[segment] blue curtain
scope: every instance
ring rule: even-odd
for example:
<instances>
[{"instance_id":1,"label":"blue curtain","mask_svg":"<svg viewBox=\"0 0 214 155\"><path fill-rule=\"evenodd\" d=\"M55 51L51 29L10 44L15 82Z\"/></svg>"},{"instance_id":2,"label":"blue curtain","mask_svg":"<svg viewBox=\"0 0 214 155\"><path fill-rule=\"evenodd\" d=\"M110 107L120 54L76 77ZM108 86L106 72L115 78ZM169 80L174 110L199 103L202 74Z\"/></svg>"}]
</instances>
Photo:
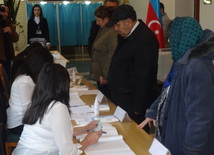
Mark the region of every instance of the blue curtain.
<instances>
[{"instance_id":1,"label":"blue curtain","mask_svg":"<svg viewBox=\"0 0 214 155\"><path fill-rule=\"evenodd\" d=\"M47 19L49 30L50 38L50 42L52 46L57 46L58 36L57 38L57 33L56 16L56 6L55 4L47 3L49 4L40 5L42 9L43 13L43 16ZM32 10L34 4L31 3L27 3L27 15L28 19L30 18Z\"/></svg>"},{"instance_id":2,"label":"blue curtain","mask_svg":"<svg viewBox=\"0 0 214 155\"><path fill-rule=\"evenodd\" d=\"M79 45L81 41L81 31L80 10L80 5L75 3L71 3L73 4L69 4L65 5L61 4L59 6L59 15L60 31L60 35L61 45L64 46L70 46Z\"/></svg>"},{"instance_id":3,"label":"blue curtain","mask_svg":"<svg viewBox=\"0 0 214 155\"><path fill-rule=\"evenodd\" d=\"M85 4L81 4L82 6L82 11L81 9L82 13L82 40L81 44L84 45L88 45L88 39L90 32L91 24L93 20L95 20L94 12L96 9L98 7L102 5L102 3L96 3L92 4L92 3L89 5Z\"/></svg>"},{"instance_id":4,"label":"blue curtain","mask_svg":"<svg viewBox=\"0 0 214 155\"><path fill-rule=\"evenodd\" d=\"M47 3L49 4L41 5L44 17L47 19L49 28L50 38L51 45L57 46L58 39L57 32L56 5L58 5L59 18L60 34L60 40L61 46L69 46L84 45L88 45L88 39L90 31L91 26L91 22L95 19L94 14L95 9L103 4L101 3L92 3L88 5L80 3L72 3L65 5L61 3L57 4ZM27 3L27 15L28 19L30 18L33 5L35 5L31 3Z\"/></svg>"}]
</instances>

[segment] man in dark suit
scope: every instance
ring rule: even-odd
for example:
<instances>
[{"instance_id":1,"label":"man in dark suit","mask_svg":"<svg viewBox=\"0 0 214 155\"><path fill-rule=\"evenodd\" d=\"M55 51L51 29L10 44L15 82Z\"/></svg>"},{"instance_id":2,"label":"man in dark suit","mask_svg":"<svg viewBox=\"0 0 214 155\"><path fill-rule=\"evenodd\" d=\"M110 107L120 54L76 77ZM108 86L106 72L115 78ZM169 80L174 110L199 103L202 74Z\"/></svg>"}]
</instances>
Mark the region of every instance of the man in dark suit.
<instances>
[{"instance_id":1,"label":"man in dark suit","mask_svg":"<svg viewBox=\"0 0 214 155\"><path fill-rule=\"evenodd\" d=\"M94 41L96 37L99 30L100 26L96 24L96 20L92 21L91 29L90 30L90 34L88 40L88 51L91 58L92 46ZM105 0L104 2L104 6L109 7L117 7L118 5L118 0Z\"/></svg>"},{"instance_id":2,"label":"man in dark suit","mask_svg":"<svg viewBox=\"0 0 214 155\"><path fill-rule=\"evenodd\" d=\"M119 106L126 111L133 120L137 123L141 123L144 119L145 114L146 110L153 102L157 97L157 78L158 56L159 45L157 40L154 34L142 20L137 20L136 13L132 6L128 5L122 5L117 7L112 16L110 22L106 25L110 27L114 26L116 31L120 34L118 40L118 44L115 52L113 56L111 64L109 69L108 82L113 102L115 104ZM148 132L150 128L143 128Z\"/></svg>"}]
</instances>

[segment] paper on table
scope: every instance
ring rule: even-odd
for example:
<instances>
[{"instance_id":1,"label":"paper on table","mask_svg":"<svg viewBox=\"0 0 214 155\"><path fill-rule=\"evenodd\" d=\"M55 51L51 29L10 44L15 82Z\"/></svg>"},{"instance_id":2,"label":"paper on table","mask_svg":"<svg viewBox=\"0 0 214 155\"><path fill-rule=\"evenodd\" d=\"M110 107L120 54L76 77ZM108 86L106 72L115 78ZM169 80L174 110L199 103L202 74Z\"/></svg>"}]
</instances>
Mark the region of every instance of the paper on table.
<instances>
[{"instance_id":1,"label":"paper on table","mask_svg":"<svg viewBox=\"0 0 214 155\"><path fill-rule=\"evenodd\" d=\"M72 106L79 106L86 105L86 103L84 103L78 95L76 95L72 94L74 95L70 94L70 98L69 105Z\"/></svg>"},{"instance_id":2,"label":"paper on table","mask_svg":"<svg viewBox=\"0 0 214 155\"><path fill-rule=\"evenodd\" d=\"M158 155L156 154L161 155L171 155L170 151L163 145L155 138L154 139L150 148L149 151L152 155Z\"/></svg>"},{"instance_id":3,"label":"paper on table","mask_svg":"<svg viewBox=\"0 0 214 155\"><path fill-rule=\"evenodd\" d=\"M66 67L67 60L63 59L58 59L54 60L54 63L62 65L64 67Z\"/></svg>"},{"instance_id":4,"label":"paper on table","mask_svg":"<svg viewBox=\"0 0 214 155\"><path fill-rule=\"evenodd\" d=\"M89 123L95 119L92 119L96 116L92 113L71 113L71 116L72 120L75 120L76 124L80 125L84 124L85 125Z\"/></svg>"},{"instance_id":5,"label":"paper on table","mask_svg":"<svg viewBox=\"0 0 214 155\"><path fill-rule=\"evenodd\" d=\"M55 60L57 59L61 59L61 57L59 53L55 52L51 53Z\"/></svg>"},{"instance_id":6,"label":"paper on table","mask_svg":"<svg viewBox=\"0 0 214 155\"><path fill-rule=\"evenodd\" d=\"M73 87L70 88L70 90L84 91L89 90L89 88L85 85L75 85L74 87L71 82L71 86L73 86Z\"/></svg>"},{"instance_id":7,"label":"paper on table","mask_svg":"<svg viewBox=\"0 0 214 155\"><path fill-rule=\"evenodd\" d=\"M94 118L96 120L97 119L101 120L102 123L107 123L116 122L119 120L113 115L108 115L106 116L101 116Z\"/></svg>"},{"instance_id":8,"label":"paper on table","mask_svg":"<svg viewBox=\"0 0 214 155\"><path fill-rule=\"evenodd\" d=\"M106 111L110 110L110 108L108 104L100 104L99 106L99 110L102 111ZM94 109L94 105L91 105L91 108Z\"/></svg>"},{"instance_id":9,"label":"paper on table","mask_svg":"<svg viewBox=\"0 0 214 155\"><path fill-rule=\"evenodd\" d=\"M118 136L120 137L117 137L118 135L117 129L110 124L109 123L105 123L101 125L103 126L102 130L106 132L106 134L102 134L101 139L100 137L99 141L108 141L110 136L111 137L113 138L111 139L118 139L118 138L122 139L122 137ZM83 135L77 135L76 138L81 141L82 140L85 138L86 134L81 134Z\"/></svg>"},{"instance_id":10,"label":"paper on table","mask_svg":"<svg viewBox=\"0 0 214 155\"><path fill-rule=\"evenodd\" d=\"M93 145L88 146L85 150L85 154L90 155L121 155L135 155L135 154L124 141L122 137L122 136L118 135L120 136L114 136L106 138L107 139L109 140L105 141L100 141L97 143Z\"/></svg>"},{"instance_id":11,"label":"paper on table","mask_svg":"<svg viewBox=\"0 0 214 155\"><path fill-rule=\"evenodd\" d=\"M93 112L93 110L87 105L83 106L71 107L70 106L71 113L74 113L72 114L77 113L84 113Z\"/></svg>"},{"instance_id":12,"label":"paper on table","mask_svg":"<svg viewBox=\"0 0 214 155\"><path fill-rule=\"evenodd\" d=\"M78 91L79 96L86 95L96 95L98 92L98 90L86 90L84 91L83 89L82 91Z\"/></svg>"},{"instance_id":13,"label":"paper on table","mask_svg":"<svg viewBox=\"0 0 214 155\"><path fill-rule=\"evenodd\" d=\"M70 76L72 76L72 73L74 69L75 73L79 73L78 72L76 67L71 67L73 68L68 68L67 70Z\"/></svg>"}]
</instances>

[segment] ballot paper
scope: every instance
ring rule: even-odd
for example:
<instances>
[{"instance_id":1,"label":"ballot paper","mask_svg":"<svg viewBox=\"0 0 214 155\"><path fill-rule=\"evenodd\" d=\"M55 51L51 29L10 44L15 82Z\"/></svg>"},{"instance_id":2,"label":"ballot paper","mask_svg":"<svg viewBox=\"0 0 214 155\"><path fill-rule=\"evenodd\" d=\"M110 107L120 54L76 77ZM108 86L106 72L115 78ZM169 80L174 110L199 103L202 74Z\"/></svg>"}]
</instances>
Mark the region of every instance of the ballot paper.
<instances>
[{"instance_id":1,"label":"ballot paper","mask_svg":"<svg viewBox=\"0 0 214 155\"><path fill-rule=\"evenodd\" d=\"M150 148L149 151L152 155L171 155L170 151L163 145L155 138L154 139Z\"/></svg>"},{"instance_id":2,"label":"ballot paper","mask_svg":"<svg viewBox=\"0 0 214 155\"><path fill-rule=\"evenodd\" d=\"M70 109L73 114L76 113L86 113L93 112L93 110L87 105L83 105L85 106L78 106L70 107Z\"/></svg>"},{"instance_id":3,"label":"ballot paper","mask_svg":"<svg viewBox=\"0 0 214 155\"><path fill-rule=\"evenodd\" d=\"M106 137L102 138L102 137L100 138L98 143L88 146L84 151L86 155L135 155L135 154L130 148L124 141L122 135L118 135L114 136Z\"/></svg>"},{"instance_id":4,"label":"ballot paper","mask_svg":"<svg viewBox=\"0 0 214 155\"><path fill-rule=\"evenodd\" d=\"M70 98L69 105L72 106L79 106L86 105L86 102L85 104L79 96L78 97L78 92L76 95L74 90L72 95L72 93L70 93Z\"/></svg>"},{"instance_id":5,"label":"ballot paper","mask_svg":"<svg viewBox=\"0 0 214 155\"><path fill-rule=\"evenodd\" d=\"M85 85L77 85L73 86L71 82L71 86L70 90L84 91L89 90L89 88Z\"/></svg>"},{"instance_id":6,"label":"ballot paper","mask_svg":"<svg viewBox=\"0 0 214 155\"><path fill-rule=\"evenodd\" d=\"M80 116L77 115L77 113L73 113L72 115L71 113L72 119L73 120L75 120L76 124L80 125L81 124L87 124L94 120L99 120L103 123L109 123L116 122L120 121L113 115L101 116L96 116L92 113L85 113Z\"/></svg>"},{"instance_id":7,"label":"ballot paper","mask_svg":"<svg viewBox=\"0 0 214 155\"><path fill-rule=\"evenodd\" d=\"M99 110L102 111L109 111L110 109L110 108L108 104L100 104L99 106ZM91 105L91 108L94 109L94 105Z\"/></svg>"},{"instance_id":8,"label":"ballot paper","mask_svg":"<svg viewBox=\"0 0 214 155\"><path fill-rule=\"evenodd\" d=\"M119 136L116 128L111 125L112 124L107 123L103 123L102 126L102 131L106 132L104 133L103 133L99 140L99 142L104 141L110 141L112 138L112 140L115 139L119 139L117 138L121 139L121 135ZM77 135L76 138L81 141L85 138L87 134L83 134L81 135ZM120 137L117 137L118 136Z\"/></svg>"},{"instance_id":9,"label":"ballot paper","mask_svg":"<svg viewBox=\"0 0 214 155\"><path fill-rule=\"evenodd\" d=\"M98 91L99 90L94 89L96 90L86 90L78 91L78 95L80 96L85 95L97 95Z\"/></svg>"}]
</instances>

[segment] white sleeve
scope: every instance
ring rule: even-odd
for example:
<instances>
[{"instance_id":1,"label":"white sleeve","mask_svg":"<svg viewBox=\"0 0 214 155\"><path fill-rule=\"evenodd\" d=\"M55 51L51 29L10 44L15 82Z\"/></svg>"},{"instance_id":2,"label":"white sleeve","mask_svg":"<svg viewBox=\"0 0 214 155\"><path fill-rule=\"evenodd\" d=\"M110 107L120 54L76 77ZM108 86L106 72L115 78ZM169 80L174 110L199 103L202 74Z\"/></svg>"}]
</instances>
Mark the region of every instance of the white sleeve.
<instances>
[{"instance_id":1,"label":"white sleeve","mask_svg":"<svg viewBox=\"0 0 214 155\"><path fill-rule=\"evenodd\" d=\"M81 146L80 144L75 145L73 142L73 128L69 114L68 109L64 104L57 102L59 103L54 103L58 105L56 105L51 108L49 112L50 114L49 116L50 124L54 139L57 146L61 155L78 155L82 153L82 151L77 148L80 148Z\"/></svg>"},{"instance_id":2,"label":"white sleeve","mask_svg":"<svg viewBox=\"0 0 214 155\"><path fill-rule=\"evenodd\" d=\"M20 97L21 103L30 103L31 101L32 96L35 86L35 85L32 79L28 76L23 76L18 82L18 89L20 93Z\"/></svg>"}]
</instances>

